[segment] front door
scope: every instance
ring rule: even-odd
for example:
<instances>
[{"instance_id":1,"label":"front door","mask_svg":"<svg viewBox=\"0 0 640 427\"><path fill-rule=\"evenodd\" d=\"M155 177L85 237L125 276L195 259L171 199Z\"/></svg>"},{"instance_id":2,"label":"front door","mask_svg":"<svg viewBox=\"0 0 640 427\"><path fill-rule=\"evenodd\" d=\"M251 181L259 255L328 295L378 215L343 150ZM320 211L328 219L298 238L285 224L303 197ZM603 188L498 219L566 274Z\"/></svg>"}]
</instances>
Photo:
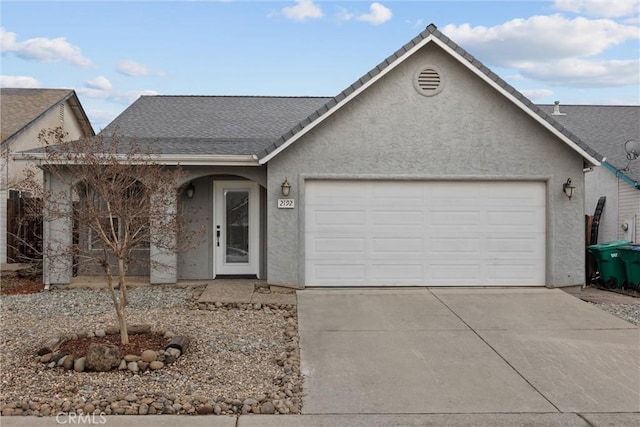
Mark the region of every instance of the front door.
<instances>
[{"instance_id":1,"label":"front door","mask_svg":"<svg viewBox=\"0 0 640 427\"><path fill-rule=\"evenodd\" d=\"M214 276L220 275L259 275L259 188L258 184L250 181L214 181Z\"/></svg>"}]
</instances>

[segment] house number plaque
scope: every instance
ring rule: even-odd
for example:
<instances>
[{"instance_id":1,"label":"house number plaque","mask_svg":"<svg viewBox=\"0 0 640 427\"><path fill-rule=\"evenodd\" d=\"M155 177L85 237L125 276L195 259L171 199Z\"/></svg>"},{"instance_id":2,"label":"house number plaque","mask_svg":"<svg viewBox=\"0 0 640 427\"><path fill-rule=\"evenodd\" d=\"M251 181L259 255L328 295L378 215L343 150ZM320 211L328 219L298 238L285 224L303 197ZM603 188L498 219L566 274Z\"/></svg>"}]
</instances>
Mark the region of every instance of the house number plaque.
<instances>
[{"instance_id":1,"label":"house number plaque","mask_svg":"<svg viewBox=\"0 0 640 427\"><path fill-rule=\"evenodd\" d=\"M277 204L278 209L291 209L295 208L295 200L293 199L278 199L278 206Z\"/></svg>"}]
</instances>

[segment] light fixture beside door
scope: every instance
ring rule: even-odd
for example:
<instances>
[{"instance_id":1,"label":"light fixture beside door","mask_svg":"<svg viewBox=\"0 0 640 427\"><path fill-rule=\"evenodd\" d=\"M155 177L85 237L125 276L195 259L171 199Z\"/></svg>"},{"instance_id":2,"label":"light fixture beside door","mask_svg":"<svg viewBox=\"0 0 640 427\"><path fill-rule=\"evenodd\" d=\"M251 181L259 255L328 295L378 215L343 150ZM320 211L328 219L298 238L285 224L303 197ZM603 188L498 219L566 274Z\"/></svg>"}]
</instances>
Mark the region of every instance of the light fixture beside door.
<instances>
[{"instance_id":1,"label":"light fixture beside door","mask_svg":"<svg viewBox=\"0 0 640 427\"><path fill-rule=\"evenodd\" d=\"M192 199L194 197L195 191L195 187L193 184L193 182L189 182L188 186L187 186L185 191L188 199Z\"/></svg>"}]
</instances>

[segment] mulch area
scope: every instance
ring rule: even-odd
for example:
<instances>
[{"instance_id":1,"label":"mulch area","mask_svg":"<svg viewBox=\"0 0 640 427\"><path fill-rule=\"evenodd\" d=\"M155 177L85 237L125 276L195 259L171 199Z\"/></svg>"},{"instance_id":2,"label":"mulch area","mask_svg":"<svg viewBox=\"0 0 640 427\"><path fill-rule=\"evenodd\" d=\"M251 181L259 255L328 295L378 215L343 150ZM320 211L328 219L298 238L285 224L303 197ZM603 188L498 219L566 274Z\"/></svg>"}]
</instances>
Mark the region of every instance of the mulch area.
<instances>
[{"instance_id":1,"label":"mulch area","mask_svg":"<svg viewBox=\"0 0 640 427\"><path fill-rule=\"evenodd\" d=\"M95 337L78 339L65 342L59 349L58 352L72 354L77 358L86 356L89 345L94 344L110 343L119 347L122 356L129 354L140 355L145 350L164 350L164 348L170 341L159 334L146 333L142 334L129 335L129 345L121 345L120 334L111 335L107 335L103 337Z\"/></svg>"},{"instance_id":2,"label":"mulch area","mask_svg":"<svg viewBox=\"0 0 640 427\"><path fill-rule=\"evenodd\" d=\"M3 273L1 280L0 291L0 295L15 295L35 293L40 292L44 290L44 286L41 278L34 279L26 278L21 278L15 275L4 275Z\"/></svg>"}]
</instances>

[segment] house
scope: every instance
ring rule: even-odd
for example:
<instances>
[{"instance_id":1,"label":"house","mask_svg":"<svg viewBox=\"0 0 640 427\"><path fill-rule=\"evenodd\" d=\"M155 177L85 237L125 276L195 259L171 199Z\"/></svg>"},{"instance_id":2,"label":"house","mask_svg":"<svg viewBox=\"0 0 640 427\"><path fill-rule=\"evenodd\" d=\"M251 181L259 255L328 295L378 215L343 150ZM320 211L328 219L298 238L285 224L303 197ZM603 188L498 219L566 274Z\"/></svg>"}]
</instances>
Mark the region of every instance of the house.
<instances>
[{"instance_id":1,"label":"house","mask_svg":"<svg viewBox=\"0 0 640 427\"><path fill-rule=\"evenodd\" d=\"M640 158L627 157L624 145L630 141L640 142L640 106L586 105L574 105L550 106L539 106L546 112L553 115L554 119L570 130L584 142L604 156L601 166L594 168L585 174L585 213L593 216L599 199L605 197L605 203L599 223L598 242L625 240L640 242Z\"/></svg>"},{"instance_id":2,"label":"house","mask_svg":"<svg viewBox=\"0 0 640 427\"><path fill-rule=\"evenodd\" d=\"M60 127L68 134L68 139L73 140L83 137L89 137L95 134L87 116L75 92L68 89L44 89L0 88L0 149L2 153L0 171L0 262L7 262L7 199L10 195L11 190L20 190L18 183L23 177L24 164L13 162L11 153L32 149L40 146L38 135L42 130Z\"/></svg>"},{"instance_id":3,"label":"house","mask_svg":"<svg viewBox=\"0 0 640 427\"><path fill-rule=\"evenodd\" d=\"M262 278L271 284L301 288L308 286L574 286L584 284L584 166L599 166L603 157L553 116L539 108L431 24L424 31L335 97L143 96L134 103L101 132L105 137L115 133L154 145L157 160L168 165L181 165L188 174L183 184L188 188L175 203L194 208L187 221L204 236L198 245L186 253L168 253L150 245L147 256L163 262L169 269L148 268L151 283L172 283L178 280L246 276ZM71 262L45 266L45 284L68 284L72 277ZM64 247L71 225L59 219L50 223L49 236ZM571 198L564 192L568 178L575 190ZM29 159L45 158L30 152Z\"/></svg>"}]
</instances>

